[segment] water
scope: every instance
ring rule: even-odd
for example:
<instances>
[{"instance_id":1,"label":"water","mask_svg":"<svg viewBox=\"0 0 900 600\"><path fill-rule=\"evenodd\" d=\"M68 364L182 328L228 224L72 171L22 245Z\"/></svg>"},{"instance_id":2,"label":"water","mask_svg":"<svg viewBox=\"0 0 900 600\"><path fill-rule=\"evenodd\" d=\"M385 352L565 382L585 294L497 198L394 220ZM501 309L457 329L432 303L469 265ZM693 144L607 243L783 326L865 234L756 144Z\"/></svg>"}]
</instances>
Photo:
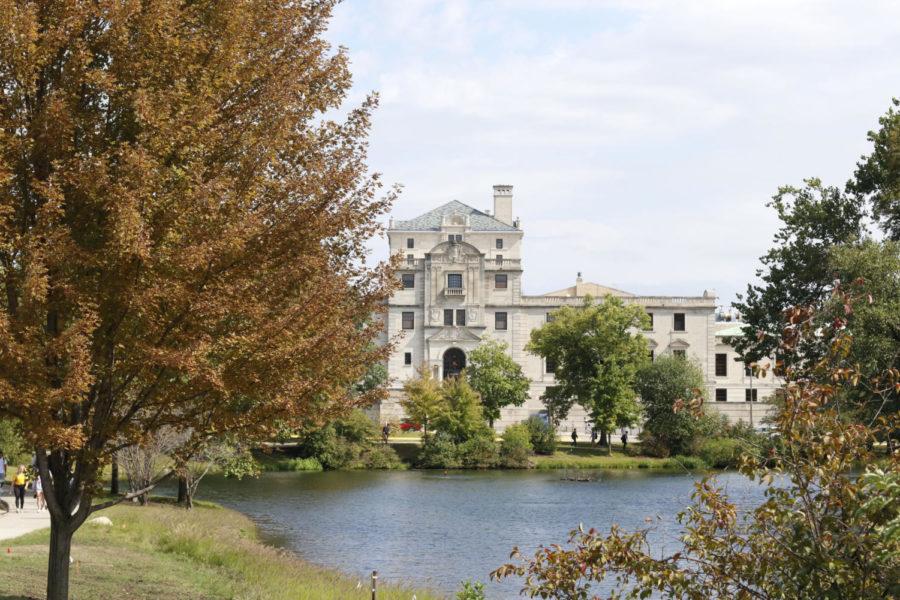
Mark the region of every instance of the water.
<instances>
[{"instance_id":1,"label":"water","mask_svg":"<svg viewBox=\"0 0 900 600\"><path fill-rule=\"evenodd\" d=\"M241 481L208 478L202 484L198 497L215 501L245 513L257 522L266 541L290 549L311 562L363 577L377 569L383 579L409 583L452 594L464 579L485 581L489 598L516 598L521 581L489 582L488 573L506 562L514 545L529 554L541 544L562 543L579 522L606 532L614 522L629 530L648 526L647 517L654 521L653 545L657 551L674 550L679 530L675 515L689 503L696 476L642 471L597 472L599 482L561 482L562 471L503 471L442 473L438 471L275 473ZM723 474L718 477L738 506L750 506L762 499L762 489L737 474Z\"/></svg>"}]
</instances>

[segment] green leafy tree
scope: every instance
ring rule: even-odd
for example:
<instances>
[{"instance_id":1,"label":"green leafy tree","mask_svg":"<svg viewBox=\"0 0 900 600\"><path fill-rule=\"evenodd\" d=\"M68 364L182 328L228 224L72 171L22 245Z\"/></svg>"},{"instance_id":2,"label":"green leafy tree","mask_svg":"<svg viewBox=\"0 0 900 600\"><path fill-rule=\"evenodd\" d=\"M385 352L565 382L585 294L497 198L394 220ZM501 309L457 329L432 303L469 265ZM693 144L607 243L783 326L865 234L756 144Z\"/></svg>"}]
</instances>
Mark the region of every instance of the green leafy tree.
<instances>
[{"instance_id":1,"label":"green leafy tree","mask_svg":"<svg viewBox=\"0 0 900 600\"><path fill-rule=\"evenodd\" d=\"M647 364L638 372L636 387L646 419L643 426L642 436L646 448L662 455L694 453L700 440L713 434L720 421L709 414L698 418L685 411L675 411L676 402L707 396L704 376L700 368L691 361L677 357L662 355L653 362Z\"/></svg>"},{"instance_id":2,"label":"green leafy tree","mask_svg":"<svg viewBox=\"0 0 900 600\"><path fill-rule=\"evenodd\" d=\"M775 210L782 224L774 237L774 246L760 259L763 267L756 271L761 283L748 284L746 292L733 304L741 313L748 330L746 335L735 339L735 348L747 363L753 363L776 355L782 340L783 312L795 306L817 305L829 296L834 278L827 260L833 248L844 243L857 241L863 234L864 207L858 200L835 187L826 187L817 179L808 179L801 188L789 186L781 187L768 205ZM805 340L814 344L818 340Z\"/></svg>"},{"instance_id":3,"label":"green leafy tree","mask_svg":"<svg viewBox=\"0 0 900 600\"><path fill-rule=\"evenodd\" d=\"M506 406L522 406L528 398L530 381L523 373L521 366L510 357L507 352L508 346L495 340L487 340L470 352L466 372L470 385L481 395L482 409L491 429L494 421L500 417L500 409Z\"/></svg>"},{"instance_id":4,"label":"green leafy tree","mask_svg":"<svg viewBox=\"0 0 900 600\"><path fill-rule=\"evenodd\" d=\"M900 241L900 109L900 98L895 98L888 110L879 120L880 129L868 132L868 138L873 144L873 151L858 163L854 179L848 183L848 190L862 197L866 197L871 201L874 215L891 239Z\"/></svg>"},{"instance_id":5,"label":"green leafy tree","mask_svg":"<svg viewBox=\"0 0 900 600\"><path fill-rule=\"evenodd\" d=\"M441 392L445 405L445 409L439 412L433 419L434 429L447 435L455 442L460 444L474 438L479 437L494 436L486 424L480 398L478 392L471 387L464 373L459 376L446 379L441 388Z\"/></svg>"},{"instance_id":6,"label":"green leafy tree","mask_svg":"<svg viewBox=\"0 0 900 600\"><path fill-rule=\"evenodd\" d=\"M427 365L422 365L417 371L417 376L406 381L404 385L404 397L401 401L401 405L409 419L422 425L424 438L428 437L429 427L436 417L447 410L447 403L440 384L432 375Z\"/></svg>"},{"instance_id":7,"label":"green leafy tree","mask_svg":"<svg viewBox=\"0 0 900 600\"><path fill-rule=\"evenodd\" d=\"M533 450L530 432L528 425L524 423L519 423L510 426L505 429L502 435L502 439L500 451L500 457L504 466L512 468L523 468L529 466L529 460Z\"/></svg>"},{"instance_id":8,"label":"green leafy tree","mask_svg":"<svg viewBox=\"0 0 900 600\"><path fill-rule=\"evenodd\" d=\"M544 398L555 422L565 417L575 401L586 409L599 429L607 433L617 426L626 426L636 422L641 412L634 388L637 372L648 360L648 347L645 338L639 333L648 319L641 306L627 305L620 299L608 295L599 303L595 303L589 296L581 307L564 307L555 311L553 320L532 331L528 350L554 362L556 385L549 387Z\"/></svg>"},{"instance_id":9,"label":"green leafy tree","mask_svg":"<svg viewBox=\"0 0 900 600\"><path fill-rule=\"evenodd\" d=\"M690 599L729 598L740 600L877 600L900 597L900 457L895 453L877 462L870 445L876 438L897 434L897 416L876 419L864 424L850 422L844 417L846 388L861 388L875 397L895 392L900 385L900 373L895 366L883 372L864 372L847 355L854 339L841 324L823 326L812 309L791 309L786 316L785 354L798 352L808 338L819 338L829 349L813 367L797 370L789 366L780 374L786 381L773 425L780 441L768 452L744 452L740 471L765 487L765 499L758 507L736 506L712 477L697 483L692 504L678 516L683 528L680 546L662 553L650 548L650 528L627 533L614 525L608 535L581 528L572 532L569 547L555 546L540 549L532 558L502 566L491 577L525 576L525 594L546 598L584 599L597 597L590 587L597 582L613 582L612 598L645 598L653 596ZM840 287L835 294L852 315L854 300ZM701 406L692 399L685 407ZM859 465L869 465L861 474Z\"/></svg>"}]
</instances>

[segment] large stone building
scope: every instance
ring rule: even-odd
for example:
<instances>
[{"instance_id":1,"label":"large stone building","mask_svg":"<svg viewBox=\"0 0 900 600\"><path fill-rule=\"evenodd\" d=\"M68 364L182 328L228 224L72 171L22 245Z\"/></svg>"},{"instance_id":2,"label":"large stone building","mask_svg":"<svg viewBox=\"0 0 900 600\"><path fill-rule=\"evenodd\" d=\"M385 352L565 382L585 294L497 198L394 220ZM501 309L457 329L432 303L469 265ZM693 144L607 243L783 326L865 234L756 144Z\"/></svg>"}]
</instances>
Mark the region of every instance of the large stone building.
<instances>
[{"instance_id":1,"label":"large stone building","mask_svg":"<svg viewBox=\"0 0 900 600\"><path fill-rule=\"evenodd\" d=\"M498 429L543 411L541 396L555 377L542 358L525 350L531 331L545 323L550 312L562 305L581 305L586 294L600 299L608 293L644 307L651 319L651 328L643 333L649 341L650 355L675 354L697 361L707 378L712 403L732 420L748 419L755 403L756 421L765 410L764 401L776 385L772 375L753 379L753 392L745 392L752 386L729 343L730 336L741 334L735 323L719 324L716 320L716 297L710 291L698 296L642 296L584 281L579 274L573 286L541 295L524 295L522 249L524 232L518 219L513 217L512 185L495 185L493 213L480 211L454 200L411 220L391 221L388 233L391 254L402 254L403 260L399 274L403 286L390 300L386 316L385 338L395 341L395 348L387 367L392 380L390 398L376 408L380 422L402 419L401 399L403 382L424 365L439 379L455 374L465 367L468 353L487 337L503 341L531 382L530 397L524 406L504 408ZM590 428L584 411L576 406L560 429L567 431L574 427L586 434Z\"/></svg>"}]
</instances>

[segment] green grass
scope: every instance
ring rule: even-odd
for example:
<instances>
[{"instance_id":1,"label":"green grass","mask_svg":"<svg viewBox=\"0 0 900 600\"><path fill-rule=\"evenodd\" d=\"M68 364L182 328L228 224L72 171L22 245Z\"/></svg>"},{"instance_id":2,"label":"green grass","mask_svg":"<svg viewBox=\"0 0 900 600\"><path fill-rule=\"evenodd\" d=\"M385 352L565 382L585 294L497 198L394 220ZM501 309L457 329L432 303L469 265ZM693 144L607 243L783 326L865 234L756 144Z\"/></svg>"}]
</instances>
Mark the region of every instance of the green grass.
<instances>
[{"instance_id":1,"label":"green grass","mask_svg":"<svg viewBox=\"0 0 900 600\"><path fill-rule=\"evenodd\" d=\"M287 552L261 544L252 521L237 512L203 503L191 511L164 504L154 503L147 507L119 506L102 513L113 521L112 528L85 524L76 534L72 552L71 597L75 600L97 599L170 600L244 599L250 600L370 599L368 581L312 565ZM0 558L0 600L24 600L44 597L49 532L45 530L2 543ZM429 591L381 584L378 599L409 600L414 594L421 600L440 597Z\"/></svg>"},{"instance_id":2,"label":"green grass","mask_svg":"<svg viewBox=\"0 0 900 600\"><path fill-rule=\"evenodd\" d=\"M561 445L553 455L546 456L538 455L531 457L536 469L669 469L684 470L705 469L706 465L700 460L694 457L682 457L660 458L625 454L621 450L613 449L612 454L608 456L606 449L585 445L579 445L575 448Z\"/></svg>"}]
</instances>

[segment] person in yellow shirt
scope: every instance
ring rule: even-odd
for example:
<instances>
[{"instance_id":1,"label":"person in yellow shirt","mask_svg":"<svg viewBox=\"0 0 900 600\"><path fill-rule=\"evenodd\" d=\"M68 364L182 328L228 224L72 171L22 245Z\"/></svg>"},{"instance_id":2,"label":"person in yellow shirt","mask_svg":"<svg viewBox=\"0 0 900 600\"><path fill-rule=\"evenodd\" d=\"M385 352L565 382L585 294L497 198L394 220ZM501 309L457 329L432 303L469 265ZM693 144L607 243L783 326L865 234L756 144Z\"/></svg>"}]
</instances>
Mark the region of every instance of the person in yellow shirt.
<instances>
[{"instance_id":1,"label":"person in yellow shirt","mask_svg":"<svg viewBox=\"0 0 900 600\"><path fill-rule=\"evenodd\" d=\"M13 488L17 513L20 513L24 508L25 493L27 482L26 470L24 465L20 465L13 480Z\"/></svg>"}]
</instances>

